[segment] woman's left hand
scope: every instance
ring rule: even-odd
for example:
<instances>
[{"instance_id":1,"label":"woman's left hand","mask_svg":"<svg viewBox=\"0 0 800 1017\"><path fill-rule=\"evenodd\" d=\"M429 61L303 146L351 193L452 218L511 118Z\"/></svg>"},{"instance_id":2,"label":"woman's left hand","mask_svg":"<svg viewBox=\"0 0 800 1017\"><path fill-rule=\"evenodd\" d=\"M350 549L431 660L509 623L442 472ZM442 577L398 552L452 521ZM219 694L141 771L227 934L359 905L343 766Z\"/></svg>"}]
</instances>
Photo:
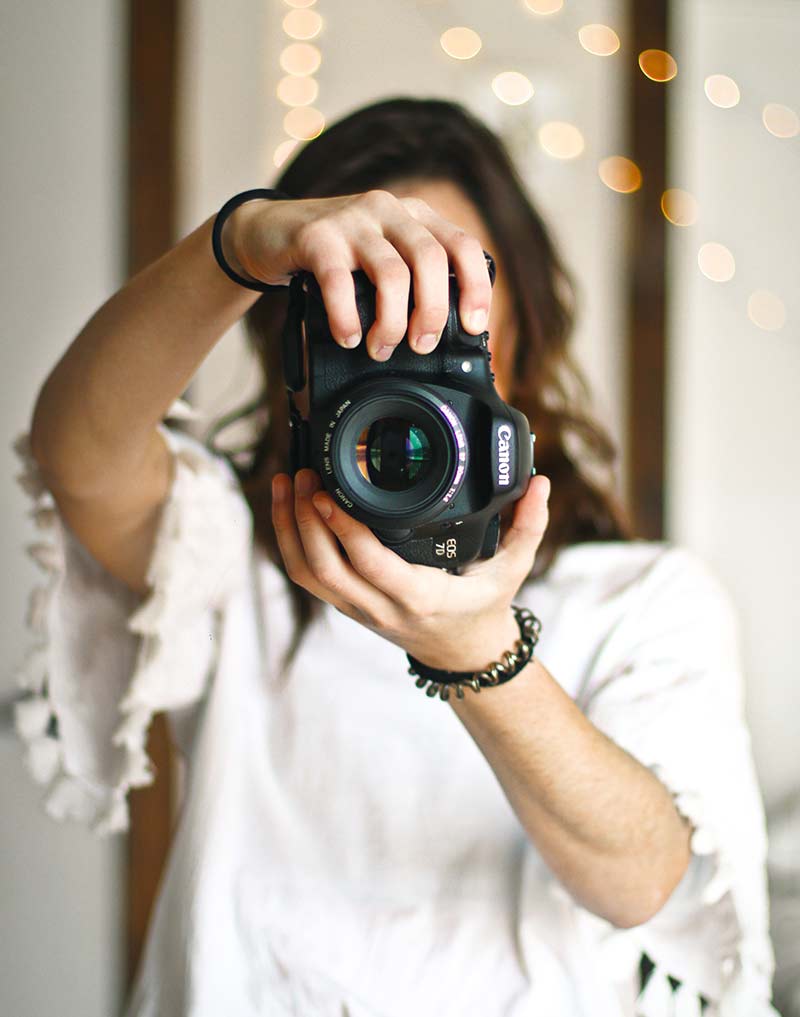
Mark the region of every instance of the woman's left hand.
<instances>
[{"instance_id":1,"label":"woman's left hand","mask_svg":"<svg viewBox=\"0 0 800 1017\"><path fill-rule=\"evenodd\" d=\"M274 477L272 520L289 579L432 667L453 670L480 670L512 646L520 634L510 604L531 569L548 521L549 478L533 476L525 494L514 505L512 521L492 558L472 562L457 576L429 566L409 563L379 541L369 528L342 510L322 488L318 474L308 468L298 471L294 484L286 473ZM348 557L342 556L337 537Z\"/></svg>"}]
</instances>

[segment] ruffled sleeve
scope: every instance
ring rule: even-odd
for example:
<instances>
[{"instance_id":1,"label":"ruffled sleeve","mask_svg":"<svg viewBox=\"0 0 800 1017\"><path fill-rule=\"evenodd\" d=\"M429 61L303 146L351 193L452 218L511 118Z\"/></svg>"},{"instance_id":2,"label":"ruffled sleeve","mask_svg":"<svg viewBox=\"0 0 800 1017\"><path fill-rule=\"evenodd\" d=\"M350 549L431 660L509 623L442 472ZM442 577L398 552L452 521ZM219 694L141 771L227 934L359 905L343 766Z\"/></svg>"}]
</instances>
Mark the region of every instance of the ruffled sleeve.
<instances>
[{"instance_id":1,"label":"ruffled sleeve","mask_svg":"<svg viewBox=\"0 0 800 1017\"><path fill-rule=\"evenodd\" d=\"M35 781L46 786L45 810L56 819L71 818L92 825L100 835L125 830L128 825L127 790L151 783L155 776L146 751L147 732L153 713L189 707L200 700L214 671L219 621L229 599L247 579L252 543L252 517L231 465L196 439L161 422L158 428L172 455L172 480L162 511L147 574L149 592L144 598L107 572L80 543L62 517L30 451L29 434L20 433L12 445L24 468L16 478L32 502L31 515L40 536L25 548L43 571L43 582L30 592L26 624L32 641L16 675L23 692L15 708L16 728L24 743L26 764ZM180 399L170 409L165 419L195 415Z\"/></svg>"},{"instance_id":2,"label":"ruffled sleeve","mask_svg":"<svg viewBox=\"0 0 800 1017\"><path fill-rule=\"evenodd\" d=\"M589 683L577 700L594 724L659 777L671 793L678 811L692 823L692 861L681 883L661 910L647 923L606 936L610 952L647 964L636 1008L637 1017L661 1017L666 1007L684 1005L673 1012L695 1013L695 1008L724 1017L776 1017L770 1002L774 957L769 937L766 873L766 826L745 717L737 619L729 597L715 576L692 553L667 546L637 583L621 621L602 648Z\"/></svg>"}]
</instances>

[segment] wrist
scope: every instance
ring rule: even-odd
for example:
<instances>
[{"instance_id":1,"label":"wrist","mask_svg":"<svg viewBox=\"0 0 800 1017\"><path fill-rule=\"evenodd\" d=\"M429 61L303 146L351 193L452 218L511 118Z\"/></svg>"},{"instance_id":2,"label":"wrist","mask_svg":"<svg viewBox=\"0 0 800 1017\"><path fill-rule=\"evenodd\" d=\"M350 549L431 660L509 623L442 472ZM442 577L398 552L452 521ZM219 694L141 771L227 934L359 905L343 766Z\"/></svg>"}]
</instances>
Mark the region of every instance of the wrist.
<instances>
[{"instance_id":1,"label":"wrist","mask_svg":"<svg viewBox=\"0 0 800 1017\"><path fill-rule=\"evenodd\" d=\"M484 615L469 625L467 630L456 633L452 641L448 639L438 639L435 644L409 652L428 667L455 672L481 671L491 663L500 659L503 653L513 647L520 634L519 626L510 605L504 610L491 615Z\"/></svg>"},{"instance_id":2,"label":"wrist","mask_svg":"<svg viewBox=\"0 0 800 1017\"><path fill-rule=\"evenodd\" d=\"M237 273L250 280L257 281L257 276L248 265L251 261L247 252L247 233L254 216L260 213L264 205L271 203L265 199L252 199L241 204L228 216L221 231L220 240L224 256L228 263Z\"/></svg>"}]
</instances>

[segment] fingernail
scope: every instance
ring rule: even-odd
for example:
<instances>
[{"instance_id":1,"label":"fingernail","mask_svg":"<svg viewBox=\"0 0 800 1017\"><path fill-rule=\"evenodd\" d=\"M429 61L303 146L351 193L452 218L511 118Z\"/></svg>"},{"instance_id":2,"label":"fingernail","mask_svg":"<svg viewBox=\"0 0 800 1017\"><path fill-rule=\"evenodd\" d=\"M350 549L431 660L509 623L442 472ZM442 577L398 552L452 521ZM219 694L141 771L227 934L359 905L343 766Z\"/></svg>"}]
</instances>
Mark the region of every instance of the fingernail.
<instances>
[{"instance_id":1,"label":"fingernail","mask_svg":"<svg viewBox=\"0 0 800 1017\"><path fill-rule=\"evenodd\" d=\"M545 492L545 501L548 501L549 499L551 488L551 484L549 478L544 475L542 478L544 482Z\"/></svg>"},{"instance_id":2,"label":"fingernail","mask_svg":"<svg viewBox=\"0 0 800 1017\"><path fill-rule=\"evenodd\" d=\"M343 339L343 344L346 348L351 349L357 346L361 340L361 333L355 333Z\"/></svg>"},{"instance_id":3,"label":"fingernail","mask_svg":"<svg viewBox=\"0 0 800 1017\"><path fill-rule=\"evenodd\" d=\"M277 476L272 479L272 497L274 503L279 504L285 500L286 492L284 486Z\"/></svg>"},{"instance_id":4,"label":"fingernail","mask_svg":"<svg viewBox=\"0 0 800 1017\"><path fill-rule=\"evenodd\" d=\"M420 335L416 341L415 347L416 351L422 354L426 354L431 352L437 345L439 338L438 334L428 334Z\"/></svg>"},{"instance_id":5,"label":"fingernail","mask_svg":"<svg viewBox=\"0 0 800 1017\"><path fill-rule=\"evenodd\" d=\"M312 497L312 503L321 516L326 519L330 517L332 513L332 507L328 498L323 495Z\"/></svg>"},{"instance_id":6,"label":"fingernail","mask_svg":"<svg viewBox=\"0 0 800 1017\"><path fill-rule=\"evenodd\" d=\"M383 345L376 350L373 356L374 359L381 362L386 362L391 356L395 347Z\"/></svg>"},{"instance_id":7,"label":"fingernail","mask_svg":"<svg viewBox=\"0 0 800 1017\"><path fill-rule=\"evenodd\" d=\"M483 309L476 309L467 313L465 319L465 325L471 332L476 333L482 332L486 328L487 320L487 312Z\"/></svg>"}]
</instances>

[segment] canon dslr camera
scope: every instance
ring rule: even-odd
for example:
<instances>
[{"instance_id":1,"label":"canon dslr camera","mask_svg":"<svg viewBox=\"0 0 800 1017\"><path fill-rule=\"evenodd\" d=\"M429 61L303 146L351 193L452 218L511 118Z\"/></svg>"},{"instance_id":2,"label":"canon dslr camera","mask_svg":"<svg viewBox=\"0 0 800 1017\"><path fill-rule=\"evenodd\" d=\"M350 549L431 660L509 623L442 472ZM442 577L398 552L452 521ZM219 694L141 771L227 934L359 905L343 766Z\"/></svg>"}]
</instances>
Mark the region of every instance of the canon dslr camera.
<instances>
[{"instance_id":1,"label":"canon dslr camera","mask_svg":"<svg viewBox=\"0 0 800 1017\"><path fill-rule=\"evenodd\" d=\"M318 472L326 489L344 510L367 525L381 541L408 561L453 570L475 559L493 556L498 545L501 509L524 493L533 472L533 436L525 415L502 401L495 390L487 332L476 336L463 331L458 314L458 286L451 270L449 318L435 351L424 356L413 352L405 337L387 362L376 362L367 355L365 341L349 351L333 341L319 285L313 275L303 271L292 281L292 298L283 336L283 364L290 405L290 472L309 466ZM364 336L375 319L375 288L364 271L353 272L358 311ZM309 418L303 419L291 395L304 388L308 379ZM495 278L494 260L485 252L492 286ZM409 301L409 317L413 304L413 285Z\"/></svg>"}]
</instances>

